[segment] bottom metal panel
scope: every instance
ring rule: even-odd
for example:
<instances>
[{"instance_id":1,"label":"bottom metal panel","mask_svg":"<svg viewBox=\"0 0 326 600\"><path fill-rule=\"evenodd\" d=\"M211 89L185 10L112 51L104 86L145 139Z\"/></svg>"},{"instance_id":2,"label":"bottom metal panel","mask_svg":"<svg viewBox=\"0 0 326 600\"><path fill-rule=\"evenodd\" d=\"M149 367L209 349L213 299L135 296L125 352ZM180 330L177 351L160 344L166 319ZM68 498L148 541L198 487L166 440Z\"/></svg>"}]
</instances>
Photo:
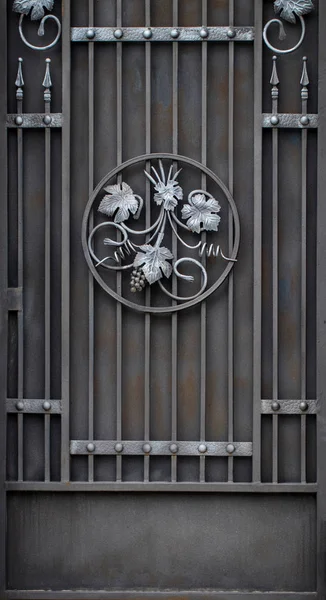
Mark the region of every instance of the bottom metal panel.
<instances>
[{"instance_id":1,"label":"bottom metal panel","mask_svg":"<svg viewBox=\"0 0 326 600\"><path fill-rule=\"evenodd\" d=\"M122 592L118 591L105 591L101 590L81 591L64 591L56 592L52 591L32 590L28 592L19 590L15 591L7 591L5 595L5 599L12 600L107 600L129 600L127 599L139 600L144 598L147 600L188 600L200 600L204 599L211 600L262 600L266 599L271 600L316 600L317 594L313 592L293 593L281 592L275 593L271 592L261 593L257 592L245 593L236 591L232 592L222 591L192 590L182 590L177 593L171 593L171 591L145 592L134 591L134 590Z\"/></svg>"},{"instance_id":2,"label":"bottom metal panel","mask_svg":"<svg viewBox=\"0 0 326 600\"><path fill-rule=\"evenodd\" d=\"M316 591L316 504L314 496L284 495L280 496L258 495L159 494L155 493L129 494L63 494L22 492L8 494L7 545L7 589L24 590L33 598L31 590L85 590L90 589L126 591L132 589L139 593L170 590L172 596L182 590L228 590L296 592Z\"/></svg>"}]
</instances>

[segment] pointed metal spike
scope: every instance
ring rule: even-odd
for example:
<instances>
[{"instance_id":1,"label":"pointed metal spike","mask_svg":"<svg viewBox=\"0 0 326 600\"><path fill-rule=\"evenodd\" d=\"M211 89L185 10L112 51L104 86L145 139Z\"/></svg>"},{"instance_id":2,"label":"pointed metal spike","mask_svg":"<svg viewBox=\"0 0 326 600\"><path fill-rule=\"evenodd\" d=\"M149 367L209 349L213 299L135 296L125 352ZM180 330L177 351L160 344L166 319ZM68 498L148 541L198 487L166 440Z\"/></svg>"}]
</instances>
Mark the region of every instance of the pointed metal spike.
<instances>
[{"instance_id":1,"label":"pointed metal spike","mask_svg":"<svg viewBox=\"0 0 326 600\"><path fill-rule=\"evenodd\" d=\"M161 158L159 161L159 164L161 175L162 180L165 185L166 183L166 179L165 172L163 166Z\"/></svg>"},{"instance_id":2,"label":"pointed metal spike","mask_svg":"<svg viewBox=\"0 0 326 600\"><path fill-rule=\"evenodd\" d=\"M22 66L23 60L22 58L18 58L18 69L15 83L16 87L22 87L24 86L24 82L22 70Z\"/></svg>"},{"instance_id":3,"label":"pointed metal spike","mask_svg":"<svg viewBox=\"0 0 326 600\"><path fill-rule=\"evenodd\" d=\"M157 178L157 181L160 182L161 182L161 180L156 170L152 165L151 168L155 174Z\"/></svg>"},{"instance_id":4,"label":"pointed metal spike","mask_svg":"<svg viewBox=\"0 0 326 600\"><path fill-rule=\"evenodd\" d=\"M276 56L273 56L273 64L272 73L271 77L270 82L271 85L276 86L279 84L279 80L278 75L277 68L276 64L277 58Z\"/></svg>"},{"instance_id":5,"label":"pointed metal spike","mask_svg":"<svg viewBox=\"0 0 326 600\"><path fill-rule=\"evenodd\" d=\"M171 181L171 177L173 168L173 164L171 164L168 174L167 182L170 182Z\"/></svg>"},{"instance_id":6,"label":"pointed metal spike","mask_svg":"<svg viewBox=\"0 0 326 600\"><path fill-rule=\"evenodd\" d=\"M153 177L146 171L144 169L144 173L147 178L154 184L152 185L156 185L157 183Z\"/></svg>"},{"instance_id":7,"label":"pointed metal spike","mask_svg":"<svg viewBox=\"0 0 326 600\"><path fill-rule=\"evenodd\" d=\"M307 57L303 57L303 67L302 74L300 82L301 86L308 86L309 84L309 78L307 68Z\"/></svg>"},{"instance_id":8,"label":"pointed metal spike","mask_svg":"<svg viewBox=\"0 0 326 600\"><path fill-rule=\"evenodd\" d=\"M182 168L180 168L174 175L172 179L172 181L175 181L177 177L182 170Z\"/></svg>"},{"instance_id":9,"label":"pointed metal spike","mask_svg":"<svg viewBox=\"0 0 326 600\"><path fill-rule=\"evenodd\" d=\"M52 82L50 72L50 67L51 59L48 58L45 60L46 64L46 69L44 79L42 85L44 88L48 89L52 87Z\"/></svg>"}]
</instances>

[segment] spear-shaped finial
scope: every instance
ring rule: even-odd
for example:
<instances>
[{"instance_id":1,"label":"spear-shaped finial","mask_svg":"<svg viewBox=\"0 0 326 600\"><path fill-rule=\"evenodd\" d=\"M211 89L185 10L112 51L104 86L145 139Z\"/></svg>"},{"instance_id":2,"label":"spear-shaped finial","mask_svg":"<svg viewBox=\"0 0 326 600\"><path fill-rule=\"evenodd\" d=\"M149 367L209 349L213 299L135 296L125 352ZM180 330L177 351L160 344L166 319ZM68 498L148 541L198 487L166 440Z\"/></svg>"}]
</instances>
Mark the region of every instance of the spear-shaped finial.
<instances>
[{"instance_id":1,"label":"spear-shaped finial","mask_svg":"<svg viewBox=\"0 0 326 600\"><path fill-rule=\"evenodd\" d=\"M50 89L52 86L52 82L50 72L50 65L51 61L50 57L45 59L46 67L44 79L42 85L45 89L44 94L44 99L47 103L51 101L51 94Z\"/></svg>"},{"instance_id":2,"label":"spear-shaped finial","mask_svg":"<svg viewBox=\"0 0 326 600\"><path fill-rule=\"evenodd\" d=\"M23 90L24 82L22 68L23 59L21 57L19 58L18 59L18 69L15 84L17 88L16 95L17 100L22 100L23 98Z\"/></svg>"},{"instance_id":3,"label":"spear-shaped finial","mask_svg":"<svg viewBox=\"0 0 326 600\"><path fill-rule=\"evenodd\" d=\"M301 87L302 85L301 96L302 100L308 100L308 92L309 78L307 68L307 57L303 57L303 67L302 74L300 82Z\"/></svg>"},{"instance_id":4,"label":"spear-shaped finial","mask_svg":"<svg viewBox=\"0 0 326 600\"><path fill-rule=\"evenodd\" d=\"M272 61L273 59L273 64L272 73L270 81L270 83L273 87L272 88L272 92L271 92L273 100L277 100L279 95L278 84L279 86L279 80L278 75L276 61L277 63L277 56L274 55Z\"/></svg>"}]
</instances>

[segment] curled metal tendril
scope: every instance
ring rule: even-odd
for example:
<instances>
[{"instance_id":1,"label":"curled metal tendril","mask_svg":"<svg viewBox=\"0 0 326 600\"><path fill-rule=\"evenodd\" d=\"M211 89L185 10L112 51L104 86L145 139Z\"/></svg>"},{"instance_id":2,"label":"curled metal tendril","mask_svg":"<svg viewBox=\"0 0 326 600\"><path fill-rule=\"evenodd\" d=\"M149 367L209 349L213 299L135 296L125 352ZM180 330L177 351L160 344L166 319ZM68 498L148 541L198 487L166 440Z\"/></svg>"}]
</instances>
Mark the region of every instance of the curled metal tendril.
<instances>
[{"instance_id":1,"label":"curled metal tendril","mask_svg":"<svg viewBox=\"0 0 326 600\"><path fill-rule=\"evenodd\" d=\"M286 54L291 53L298 49L302 44L304 40L306 31L306 27L304 19L301 15L297 15L300 21L302 30L301 35L299 41L296 45L291 48L287 49L280 49L272 45L268 39L268 32L270 28L273 24L277 24L279 27L279 39L284 40L286 36L284 26L281 20L276 18L271 19L265 26L263 32L263 38L265 43L269 49L273 52L277 54Z\"/></svg>"},{"instance_id":2,"label":"curled metal tendril","mask_svg":"<svg viewBox=\"0 0 326 600\"><path fill-rule=\"evenodd\" d=\"M25 15L21 14L19 21L19 30L20 36L23 42L30 48L34 50L42 51L47 50L55 46L60 38L61 34L61 22L56 16L52 15L48 15L44 16L40 22L38 33L39 37L44 35L44 30L45 24L47 20L52 19L56 23L58 31L56 36L54 40L49 44L45 46L36 46L28 42L24 35L22 27L23 21Z\"/></svg>"},{"instance_id":3,"label":"curled metal tendril","mask_svg":"<svg viewBox=\"0 0 326 600\"><path fill-rule=\"evenodd\" d=\"M200 290L194 295L187 297L178 296L171 293L165 288L160 280L158 281L159 285L163 292L171 298L178 301L187 301L192 300L198 297L206 290L207 284L208 279L206 270L204 266L200 262L195 259L191 258L179 258L174 264L173 269L176 276L180 279L186 281L193 282L195 277L182 274L178 269L179 265L183 263L190 263L196 266L201 269L202 275L202 285Z\"/></svg>"}]
</instances>

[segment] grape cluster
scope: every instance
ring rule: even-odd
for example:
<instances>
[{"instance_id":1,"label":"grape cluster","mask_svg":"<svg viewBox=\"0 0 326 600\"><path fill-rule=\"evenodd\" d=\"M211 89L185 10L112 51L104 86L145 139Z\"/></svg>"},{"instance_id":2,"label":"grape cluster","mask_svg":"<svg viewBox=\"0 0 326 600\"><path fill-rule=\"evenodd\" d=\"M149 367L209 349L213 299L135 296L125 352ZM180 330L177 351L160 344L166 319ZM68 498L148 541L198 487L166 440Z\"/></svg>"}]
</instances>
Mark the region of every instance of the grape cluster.
<instances>
[{"instance_id":1,"label":"grape cluster","mask_svg":"<svg viewBox=\"0 0 326 600\"><path fill-rule=\"evenodd\" d=\"M142 291L145 287L146 283L146 278L141 267L133 270L131 275L130 284L131 292L134 292L133 293Z\"/></svg>"}]
</instances>

